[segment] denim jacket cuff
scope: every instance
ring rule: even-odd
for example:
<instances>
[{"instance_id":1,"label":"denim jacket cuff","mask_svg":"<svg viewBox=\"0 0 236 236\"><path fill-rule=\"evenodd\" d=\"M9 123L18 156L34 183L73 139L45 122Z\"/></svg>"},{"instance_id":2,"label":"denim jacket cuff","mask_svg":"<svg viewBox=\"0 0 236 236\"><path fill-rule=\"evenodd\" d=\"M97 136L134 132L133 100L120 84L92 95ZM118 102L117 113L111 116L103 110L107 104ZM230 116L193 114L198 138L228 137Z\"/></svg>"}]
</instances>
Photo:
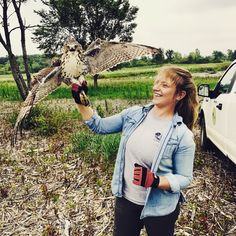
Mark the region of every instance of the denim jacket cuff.
<instances>
[{"instance_id":1,"label":"denim jacket cuff","mask_svg":"<svg viewBox=\"0 0 236 236\"><path fill-rule=\"evenodd\" d=\"M90 127L92 126L94 122L98 117L98 115L96 111L93 111L93 114L91 118L87 120L84 121L85 124Z\"/></svg>"},{"instance_id":2,"label":"denim jacket cuff","mask_svg":"<svg viewBox=\"0 0 236 236\"><path fill-rule=\"evenodd\" d=\"M176 177L172 174L169 174L165 176L167 179L170 185L171 189L171 190L173 193L181 191L180 190L180 186L178 181Z\"/></svg>"}]
</instances>

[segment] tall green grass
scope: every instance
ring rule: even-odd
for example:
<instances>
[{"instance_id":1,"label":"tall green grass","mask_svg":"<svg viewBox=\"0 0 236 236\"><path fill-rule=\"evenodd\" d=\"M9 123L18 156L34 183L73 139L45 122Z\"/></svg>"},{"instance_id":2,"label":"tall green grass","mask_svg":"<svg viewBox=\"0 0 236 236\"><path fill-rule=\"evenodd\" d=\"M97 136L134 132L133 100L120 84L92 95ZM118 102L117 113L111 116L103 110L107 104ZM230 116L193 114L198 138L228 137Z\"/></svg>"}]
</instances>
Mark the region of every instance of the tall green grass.
<instances>
[{"instance_id":1,"label":"tall green grass","mask_svg":"<svg viewBox=\"0 0 236 236\"><path fill-rule=\"evenodd\" d=\"M120 134L98 135L92 133L91 131L87 130L83 130L83 132L79 132L73 135L72 140L71 146L70 150L66 151L72 153L76 153L78 154L88 163L96 162L101 160L108 164L114 163L118 149L119 144L120 140Z\"/></svg>"},{"instance_id":2,"label":"tall green grass","mask_svg":"<svg viewBox=\"0 0 236 236\"><path fill-rule=\"evenodd\" d=\"M98 80L99 87L94 89L93 82L91 76L87 76L86 78L89 84L89 95L91 100L102 99L112 99L116 98L125 99L149 99L151 95L151 90L153 82L155 75L158 70L160 66L144 66L146 67L124 68L120 70L105 72L101 73L100 78L102 78ZM2 76L0 78L0 100L15 101L21 100L19 92L14 81L7 74L6 77ZM225 70L225 69L229 64L231 62L226 62L222 63L196 64L186 64L179 65L193 72L213 72ZM71 93L70 88L65 85L63 85L54 92L47 97L47 99L52 99L71 98ZM209 77L205 78L199 77L194 77L194 80L197 86L201 83L205 83L210 84L211 88L213 88L220 77Z\"/></svg>"},{"instance_id":3,"label":"tall green grass","mask_svg":"<svg viewBox=\"0 0 236 236\"><path fill-rule=\"evenodd\" d=\"M59 108L51 108L45 105L39 104L37 106L33 107L33 108L23 123L22 128L26 130L34 130L36 134L43 136L51 136L59 132L63 126L64 126L71 120L77 120L81 118L81 116L76 108L72 110L67 111L63 109ZM8 117L7 119L8 121L12 126L13 127L16 121L19 112L14 110Z\"/></svg>"},{"instance_id":4,"label":"tall green grass","mask_svg":"<svg viewBox=\"0 0 236 236\"><path fill-rule=\"evenodd\" d=\"M15 83L13 82L0 82L0 100L14 101L18 101L21 100L21 97L18 89Z\"/></svg>"},{"instance_id":5,"label":"tall green grass","mask_svg":"<svg viewBox=\"0 0 236 236\"><path fill-rule=\"evenodd\" d=\"M88 94L91 100L106 99L118 99L116 98L123 99L149 99L152 95L152 87L154 79L153 77L149 78L139 78L127 77L129 78L109 79L103 79L99 80L99 88L94 88L92 80L88 80L89 84L89 92ZM21 100L19 93L15 84L9 82L0 83L0 100L11 101L17 101ZM47 97L46 99L60 99L65 98L72 99L70 87L63 85ZM199 77L195 77L194 81L197 86L202 83L206 83L210 85L212 89L218 81L219 77L209 77L203 78Z\"/></svg>"}]
</instances>

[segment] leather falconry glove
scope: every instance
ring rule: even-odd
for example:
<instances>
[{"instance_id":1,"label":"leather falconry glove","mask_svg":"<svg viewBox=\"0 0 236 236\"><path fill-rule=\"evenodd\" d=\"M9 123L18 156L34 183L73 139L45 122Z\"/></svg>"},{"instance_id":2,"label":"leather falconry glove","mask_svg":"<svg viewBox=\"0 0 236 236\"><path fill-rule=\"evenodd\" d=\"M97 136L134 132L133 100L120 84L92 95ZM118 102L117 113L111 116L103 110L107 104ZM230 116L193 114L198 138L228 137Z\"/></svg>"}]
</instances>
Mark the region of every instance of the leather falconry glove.
<instances>
[{"instance_id":1,"label":"leather falconry glove","mask_svg":"<svg viewBox=\"0 0 236 236\"><path fill-rule=\"evenodd\" d=\"M89 106L90 104L88 97L86 95L88 91L87 81L84 80L81 84L81 85L74 83L72 85L72 95L74 99L77 104L81 104L85 106Z\"/></svg>"},{"instance_id":2,"label":"leather falconry glove","mask_svg":"<svg viewBox=\"0 0 236 236\"><path fill-rule=\"evenodd\" d=\"M134 184L142 186L147 188L150 187L157 188L159 184L160 180L159 176L155 176L153 172L151 172L151 170L136 163L135 162L133 181Z\"/></svg>"}]
</instances>

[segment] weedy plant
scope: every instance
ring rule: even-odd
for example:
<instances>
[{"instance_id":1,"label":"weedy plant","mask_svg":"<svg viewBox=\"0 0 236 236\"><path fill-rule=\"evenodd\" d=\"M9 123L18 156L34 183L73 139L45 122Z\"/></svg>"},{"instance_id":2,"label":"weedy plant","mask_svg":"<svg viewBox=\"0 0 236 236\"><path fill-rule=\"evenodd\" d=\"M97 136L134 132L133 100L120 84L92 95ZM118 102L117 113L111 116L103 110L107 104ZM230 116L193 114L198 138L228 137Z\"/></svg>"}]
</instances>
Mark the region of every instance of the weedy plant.
<instances>
[{"instance_id":1,"label":"weedy plant","mask_svg":"<svg viewBox=\"0 0 236 236\"><path fill-rule=\"evenodd\" d=\"M30 130L33 129L36 133L36 134L44 136L49 136L53 135L59 131L63 126L66 123L71 119L78 119L80 116L77 110L76 109L69 111L69 112L60 108L55 108L53 109L41 104L34 107L33 108L30 113L24 121L22 127L22 128L26 130ZM12 113L8 118L8 120L14 127L19 111L14 110Z\"/></svg>"},{"instance_id":2,"label":"weedy plant","mask_svg":"<svg viewBox=\"0 0 236 236\"><path fill-rule=\"evenodd\" d=\"M100 135L96 135L92 133L92 132L88 130L84 130L83 132L79 132L73 135L72 140L71 149L68 151L72 153L77 153L86 162L90 164L95 162L99 162L101 161L105 163L106 164L110 164L114 163L118 149L120 138L120 134Z\"/></svg>"},{"instance_id":3,"label":"weedy plant","mask_svg":"<svg viewBox=\"0 0 236 236\"><path fill-rule=\"evenodd\" d=\"M21 100L20 94L17 88L15 83L12 81L9 81L5 82L0 82L0 99L4 101L4 100L9 101L17 101Z\"/></svg>"}]
</instances>

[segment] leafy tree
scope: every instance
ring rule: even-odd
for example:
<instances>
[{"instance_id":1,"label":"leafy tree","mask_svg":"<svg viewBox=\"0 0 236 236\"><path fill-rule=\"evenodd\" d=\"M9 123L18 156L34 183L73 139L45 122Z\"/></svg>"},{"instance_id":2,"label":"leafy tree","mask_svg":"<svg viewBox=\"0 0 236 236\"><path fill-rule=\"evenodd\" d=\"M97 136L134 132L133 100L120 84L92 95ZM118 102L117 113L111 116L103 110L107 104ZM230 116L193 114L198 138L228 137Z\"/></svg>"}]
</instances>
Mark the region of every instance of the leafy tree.
<instances>
[{"instance_id":1,"label":"leafy tree","mask_svg":"<svg viewBox=\"0 0 236 236\"><path fill-rule=\"evenodd\" d=\"M226 57L223 52L215 50L214 52L213 50L212 57L214 62L220 62L224 61Z\"/></svg>"},{"instance_id":2,"label":"leafy tree","mask_svg":"<svg viewBox=\"0 0 236 236\"><path fill-rule=\"evenodd\" d=\"M173 63L181 63L183 59L182 54L178 52L174 52L173 55Z\"/></svg>"},{"instance_id":3,"label":"leafy tree","mask_svg":"<svg viewBox=\"0 0 236 236\"><path fill-rule=\"evenodd\" d=\"M137 24L133 22L139 9L130 5L128 0L99 0L95 1L91 0L44 0L43 3L48 6L48 10L44 9L36 12L41 18L40 24L34 32L34 41L39 44L38 48L43 50L48 54L55 54L60 50L69 34L74 36L84 48L93 41L98 38L106 40L110 40L118 38L122 41L132 41L132 35Z\"/></svg>"},{"instance_id":4,"label":"leafy tree","mask_svg":"<svg viewBox=\"0 0 236 236\"><path fill-rule=\"evenodd\" d=\"M47 67L50 63L50 58L47 57L43 54L38 54L36 55L29 55L28 58L28 64L31 73L35 73L42 69L43 68ZM3 57L1 58L0 59L0 74L10 74L11 72L11 70L8 57ZM23 56L16 56L16 61L19 67L20 73L25 73L24 63L23 60Z\"/></svg>"},{"instance_id":5,"label":"leafy tree","mask_svg":"<svg viewBox=\"0 0 236 236\"><path fill-rule=\"evenodd\" d=\"M160 49L160 53L154 55L152 59L153 62L159 64L165 63L164 62L164 49Z\"/></svg>"},{"instance_id":6,"label":"leafy tree","mask_svg":"<svg viewBox=\"0 0 236 236\"><path fill-rule=\"evenodd\" d=\"M166 60L167 62L171 62L173 59L174 51L172 49L168 49L165 54L166 56Z\"/></svg>"},{"instance_id":7,"label":"leafy tree","mask_svg":"<svg viewBox=\"0 0 236 236\"><path fill-rule=\"evenodd\" d=\"M236 58L236 50L232 51L234 50L228 49L227 52L227 59L231 61L235 60Z\"/></svg>"},{"instance_id":8,"label":"leafy tree","mask_svg":"<svg viewBox=\"0 0 236 236\"><path fill-rule=\"evenodd\" d=\"M38 48L43 50L47 54L54 54L59 52L65 40L68 36L68 34L73 35L84 48L97 38L100 38L104 40L112 40L117 38L121 41L132 41L132 35L137 24L133 22L138 11L138 8L130 5L128 0L96 0L98 1L90 0L44 0L43 2L48 8L48 10L41 10L36 12L41 18L40 24L34 33L34 41L39 44ZM97 76L95 76L95 86L97 82Z\"/></svg>"},{"instance_id":9,"label":"leafy tree","mask_svg":"<svg viewBox=\"0 0 236 236\"><path fill-rule=\"evenodd\" d=\"M8 58L6 57L0 57L0 64L5 64L8 60Z\"/></svg>"},{"instance_id":10,"label":"leafy tree","mask_svg":"<svg viewBox=\"0 0 236 236\"><path fill-rule=\"evenodd\" d=\"M189 56L188 57L188 63L202 63L204 59L201 55L200 51L199 49L195 49L195 50L194 52L190 52Z\"/></svg>"},{"instance_id":11,"label":"leafy tree","mask_svg":"<svg viewBox=\"0 0 236 236\"><path fill-rule=\"evenodd\" d=\"M235 60L236 58L236 50L234 50L232 56L232 60Z\"/></svg>"}]
</instances>

